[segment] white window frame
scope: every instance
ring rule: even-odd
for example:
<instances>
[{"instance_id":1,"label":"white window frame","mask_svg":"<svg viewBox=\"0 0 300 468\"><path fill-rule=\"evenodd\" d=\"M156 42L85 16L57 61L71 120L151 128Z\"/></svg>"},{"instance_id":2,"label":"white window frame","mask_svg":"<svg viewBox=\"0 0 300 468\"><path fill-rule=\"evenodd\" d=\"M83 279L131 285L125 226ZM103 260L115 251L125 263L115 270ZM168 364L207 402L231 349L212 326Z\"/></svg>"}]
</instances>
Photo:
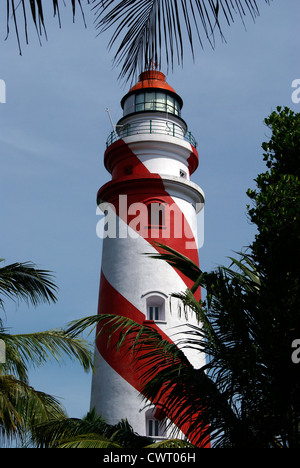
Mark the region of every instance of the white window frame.
<instances>
[{"instance_id":1,"label":"white window frame","mask_svg":"<svg viewBox=\"0 0 300 468\"><path fill-rule=\"evenodd\" d=\"M166 421L164 420L160 421L154 417L156 409L157 408L151 408L146 411L145 416L146 432L146 436L155 439L162 439L166 438L167 434L166 433Z\"/></svg>"},{"instance_id":2,"label":"white window frame","mask_svg":"<svg viewBox=\"0 0 300 468\"><path fill-rule=\"evenodd\" d=\"M168 296L161 292L157 291L152 291L147 293L142 296L145 300L145 312L146 320L150 320L155 322L166 323L166 301Z\"/></svg>"},{"instance_id":3,"label":"white window frame","mask_svg":"<svg viewBox=\"0 0 300 468\"><path fill-rule=\"evenodd\" d=\"M147 316L148 320L150 320L157 321L162 320L162 316L161 305L149 305L147 309Z\"/></svg>"}]
</instances>

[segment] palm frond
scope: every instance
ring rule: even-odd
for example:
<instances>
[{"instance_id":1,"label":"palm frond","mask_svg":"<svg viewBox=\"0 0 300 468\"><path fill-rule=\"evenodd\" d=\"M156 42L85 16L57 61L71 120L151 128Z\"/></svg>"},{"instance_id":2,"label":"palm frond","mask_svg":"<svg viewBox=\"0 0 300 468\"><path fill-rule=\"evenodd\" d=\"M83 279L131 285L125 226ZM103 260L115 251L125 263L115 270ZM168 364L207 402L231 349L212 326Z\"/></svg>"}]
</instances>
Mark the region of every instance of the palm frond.
<instances>
[{"instance_id":1,"label":"palm frond","mask_svg":"<svg viewBox=\"0 0 300 468\"><path fill-rule=\"evenodd\" d=\"M154 327L137 323L128 318L114 315L99 315L97 318L99 335L107 334L107 345L114 347L125 354L130 353L132 357L132 366L141 378L141 394L145 401L152 401L154 405L161 404L162 398L164 402L164 412L173 424L180 428L188 426L194 430L188 430L188 435L192 438L191 442L205 443L208 434L207 423L208 419L207 412L212 407L207 405L207 386L214 389L214 402L218 397L225 405L226 397L220 394L212 380L205 375L205 367L195 370L188 360L183 351L184 346L181 347L174 343L164 339ZM191 426L191 417L196 418ZM76 327L76 323L73 323L72 327ZM78 325L82 327L82 322Z\"/></svg>"},{"instance_id":2,"label":"palm frond","mask_svg":"<svg viewBox=\"0 0 300 468\"><path fill-rule=\"evenodd\" d=\"M185 440L179 439L166 439L168 440L163 440L156 442L153 443L145 447L147 449L153 448L156 449L164 449L169 448L173 449L180 448L194 448L195 446L189 442Z\"/></svg>"},{"instance_id":3,"label":"palm frond","mask_svg":"<svg viewBox=\"0 0 300 468\"><path fill-rule=\"evenodd\" d=\"M41 303L47 303L56 302L57 299L56 294L58 288L53 281L53 275L49 271L36 268L34 264L30 262L23 263L15 263L5 266L0 267L0 295L7 297L13 300L21 300L29 302L35 306ZM0 296L0 304L3 308L3 300Z\"/></svg>"},{"instance_id":4,"label":"palm frond","mask_svg":"<svg viewBox=\"0 0 300 468\"><path fill-rule=\"evenodd\" d=\"M150 443L150 439L146 437L136 434L127 420L122 420L115 425L108 424L101 416L97 416L93 409L87 416L81 419L63 417L37 425L36 425L32 433L32 437L27 443L36 445L40 448L125 448L138 449L144 447Z\"/></svg>"},{"instance_id":5,"label":"palm frond","mask_svg":"<svg viewBox=\"0 0 300 468\"><path fill-rule=\"evenodd\" d=\"M155 259L159 259L165 261L169 264L174 268L178 270L195 283L198 281L198 283L202 273L198 265L191 260L191 259L170 247L164 244L159 243L155 243L155 245L159 251L157 254L145 254L145 255Z\"/></svg>"},{"instance_id":6,"label":"palm frond","mask_svg":"<svg viewBox=\"0 0 300 468\"><path fill-rule=\"evenodd\" d=\"M62 417L64 412L57 399L43 392L36 391L26 383L21 381L10 375L0 375L0 425L2 433L7 437L21 436L36 425L53 418Z\"/></svg>"},{"instance_id":7,"label":"palm frond","mask_svg":"<svg viewBox=\"0 0 300 468\"><path fill-rule=\"evenodd\" d=\"M69 323L66 330L68 334L76 334L74 335L80 334L84 332L88 329L91 328L89 332L90 335L95 329L98 325L99 321L101 322L101 318L97 315L90 315L92 316L88 316L69 322Z\"/></svg>"},{"instance_id":8,"label":"palm frond","mask_svg":"<svg viewBox=\"0 0 300 468\"><path fill-rule=\"evenodd\" d=\"M238 260L232 257L229 257L232 263L228 268L222 267L231 279L235 279L239 284L243 286L246 291L252 292L259 289L261 285L261 281L255 265L250 256L244 253L239 252L240 260ZM241 273L238 271L236 271L231 268L233 265L237 266Z\"/></svg>"},{"instance_id":9,"label":"palm frond","mask_svg":"<svg viewBox=\"0 0 300 468\"><path fill-rule=\"evenodd\" d=\"M105 0L101 1L93 0L96 17L96 28L101 32L106 31L110 28L114 28L109 44L109 49L117 44L114 60L117 66L122 65L120 74L120 78L133 78L138 70L140 72L148 69L153 62L160 65L165 58L168 69L174 67L175 57L179 65L183 65L184 45L186 39L193 56L196 39L203 48L203 36L214 49L217 34L224 41L223 29L225 25L230 26L238 16L243 22L247 14L254 20L260 14L255 0L214 0L166 0L162 1L156 0L121 0L117 2L112 0ZM271 0L264 0L268 5ZM165 56L161 53L165 49Z\"/></svg>"},{"instance_id":10,"label":"palm frond","mask_svg":"<svg viewBox=\"0 0 300 468\"><path fill-rule=\"evenodd\" d=\"M57 18L61 28L60 4L71 7L73 20L79 8L85 26L86 26L84 5L91 5L95 16L95 28L100 33L114 27L108 47L116 46L114 61L116 66L121 65L120 78L133 79L136 74L149 68L152 63L160 65L165 60L167 68L174 68L175 59L179 65L183 65L186 42L194 59L196 42L203 48L205 39L214 49L217 37L225 41L223 30L234 23L237 17L244 23L244 18L248 16L254 21L260 15L256 0L162 0L86 0L83 6L82 0L71 0L62 3L57 0L52 0L53 16ZM27 0L6 0L6 11L7 37L10 33L10 27L12 22L17 39L20 55L22 51L22 43L20 25L22 25L26 43L29 43L29 28L31 22L40 43L43 36L47 39L47 22L45 5L42 0L30 0L28 8ZM271 0L264 0L266 4L270 4Z\"/></svg>"},{"instance_id":11,"label":"palm frond","mask_svg":"<svg viewBox=\"0 0 300 468\"><path fill-rule=\"evenodd\" d=\"M22 381L27 381L27 376L28 366L35 367L41 366L53 358L56 362L61 363L65 358L77 360L86 372L92 368L92 346L84 340L74 336L61 329L48 330L48 331L25 334L12 335L7 333L0 333L0 338L5 342L6 350L6 361L1 367L1 373L15 373Z\"/></svg>"},{"instance_id":12,"label":"palm frond","mask_svg":"<svg viewBox=\"0 0 300 468\"><path fill-rule=\"evenodd\" d=\"M26 44L29 40L28 29L29 21L31 20L40 43L43 35L47 38L45 12L45 8L42 0L30 0L29 5L27 0L6 0L7 36L10 34L10 25L12 20L17 40L20 55L22 52L22 42L20 34L19 26L22 22ZM82 0L68 0L72 10L73 19L74 21L77 8L79 8L85 25L85 17L82 5ZM57 0L52 0L53 16L58 18L59 27L61 26L60 7L62 3ZM91 3L90 0L86 0L87 5ZM62 5L66 6L65 1Z\"/></svg>"},{"instance_id":13,"label":"palm frond","mask_svg":"<svg viewBox=\"0 0 300 468\"><path fill-rule=\"evenodd\" d=\"M96 434L83 434L73 438L69 440L65 440L58 444L58 448L72 449L75 448L98 449L119 449L123 447L121 445L100 435Z\"/></svg>"}]
</instances>

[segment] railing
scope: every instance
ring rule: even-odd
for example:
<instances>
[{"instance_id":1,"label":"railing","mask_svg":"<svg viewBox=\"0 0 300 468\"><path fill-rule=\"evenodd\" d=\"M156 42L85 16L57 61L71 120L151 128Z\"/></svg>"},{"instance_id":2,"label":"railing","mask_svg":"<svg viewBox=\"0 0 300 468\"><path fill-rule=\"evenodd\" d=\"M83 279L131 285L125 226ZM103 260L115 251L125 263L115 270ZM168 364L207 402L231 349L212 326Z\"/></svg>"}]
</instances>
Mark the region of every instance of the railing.
<instances>
[{"instance_id":1,"label":"railing","mask_svg":"<svg viewBox=\"0 0 300 468\"><path fill-rule=\"evenodd\" d=\"M183 128L179 125L173 122L164 120L158 120L148 120L138 121L134 123L122 125L117 127L116 131L112 131L107 139L106 143L106 147L110 146L113 143L119 139L129 136L140 134L162 134L171 136L187 141L196 148L197 146L197 142L194 137L189 131L184 134Z\"/></svg>"}]
</instances>

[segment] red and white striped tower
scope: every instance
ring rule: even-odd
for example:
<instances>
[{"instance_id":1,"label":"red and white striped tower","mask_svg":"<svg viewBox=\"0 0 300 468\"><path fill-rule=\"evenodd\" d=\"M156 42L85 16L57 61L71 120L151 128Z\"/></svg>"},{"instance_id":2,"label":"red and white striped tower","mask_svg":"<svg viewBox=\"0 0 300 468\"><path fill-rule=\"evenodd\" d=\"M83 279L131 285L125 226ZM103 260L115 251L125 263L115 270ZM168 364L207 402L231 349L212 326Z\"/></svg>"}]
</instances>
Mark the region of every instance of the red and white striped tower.
<instances>
[{"instance_id":1,"label":"red and white striped tower","mask_svg":"<svg viewBox=\"0 0 300 468\"><path fill-rule=\"evenodd\" d=\"M124 315L142 324L149 320L162 333L172 340L178 332L177 326L187 320L177 313L178 301L170 297L171 293L184 291L186 287L191 285L186 278L165 262L152 258L145 254L157 253L156 242L165 244L184 254L198 264L197 228L197 214L204 206L204 196L202 190L189 179L198 166L198 154L194 140L181 116L182 100L166 82L164 74L156 70L150 70L141 74L138 82L122 99L123 116L109 138L104 158L104 165L113 178L99 190L97 201L102 210L106 210L99 298L99 313ZM131 356L124 357L114 349L107 347L107 336L97 338L95 353L95 372L92 383L91 406L111 424L126 418L138 434L152 436L156 438L167 436L162 425L157 423L155 408L146 407L140 396L140 381L132 365ZM194 364L200 366L199 356L188 356L195 360Z\"/></svg>"}]
</instances>

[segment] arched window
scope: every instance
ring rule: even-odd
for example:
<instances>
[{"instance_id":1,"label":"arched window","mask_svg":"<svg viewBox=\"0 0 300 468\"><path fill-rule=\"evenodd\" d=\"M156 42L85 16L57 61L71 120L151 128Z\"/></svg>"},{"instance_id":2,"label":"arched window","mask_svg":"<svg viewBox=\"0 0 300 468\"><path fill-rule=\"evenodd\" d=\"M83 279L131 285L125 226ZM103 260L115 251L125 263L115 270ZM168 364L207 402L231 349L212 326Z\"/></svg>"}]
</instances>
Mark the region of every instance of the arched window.
<instances>
[{"instance_id":1,"label":"arched window","mask_svg":"<svg viewBox=\"0 0 300 468\"><path fill-rule=\"evenodd\" d=\"M157 292L151 292L146 294L146 320L149 320L159 322L164 322L165 320L165 303L167 296L161 293Z\"/></svg>"},{"instance_id":2,"label":"arched window","mask_svg":"<svg viewBox=\"0 0 300 468\"><path fill-rule=\"evenodd\" d=\"M161 418L161 412L159 411L155 408L151 408L147 410L145 415L146 419L146 435L149 437L157 438L161 438L166 437L166 422L165 420Z\"/></svg>"},{"instance_id":3,"label":"arched window","mask_svg":"<svg viewBox=\"0 0 300 468\"><path fill-rule=\"evenodd\" d=\"M148 227L153 228L162 228L165 226L166 222L166 203L160 200L152 200L146 203L148 212Z\"/></svg>"}]
</instances>

